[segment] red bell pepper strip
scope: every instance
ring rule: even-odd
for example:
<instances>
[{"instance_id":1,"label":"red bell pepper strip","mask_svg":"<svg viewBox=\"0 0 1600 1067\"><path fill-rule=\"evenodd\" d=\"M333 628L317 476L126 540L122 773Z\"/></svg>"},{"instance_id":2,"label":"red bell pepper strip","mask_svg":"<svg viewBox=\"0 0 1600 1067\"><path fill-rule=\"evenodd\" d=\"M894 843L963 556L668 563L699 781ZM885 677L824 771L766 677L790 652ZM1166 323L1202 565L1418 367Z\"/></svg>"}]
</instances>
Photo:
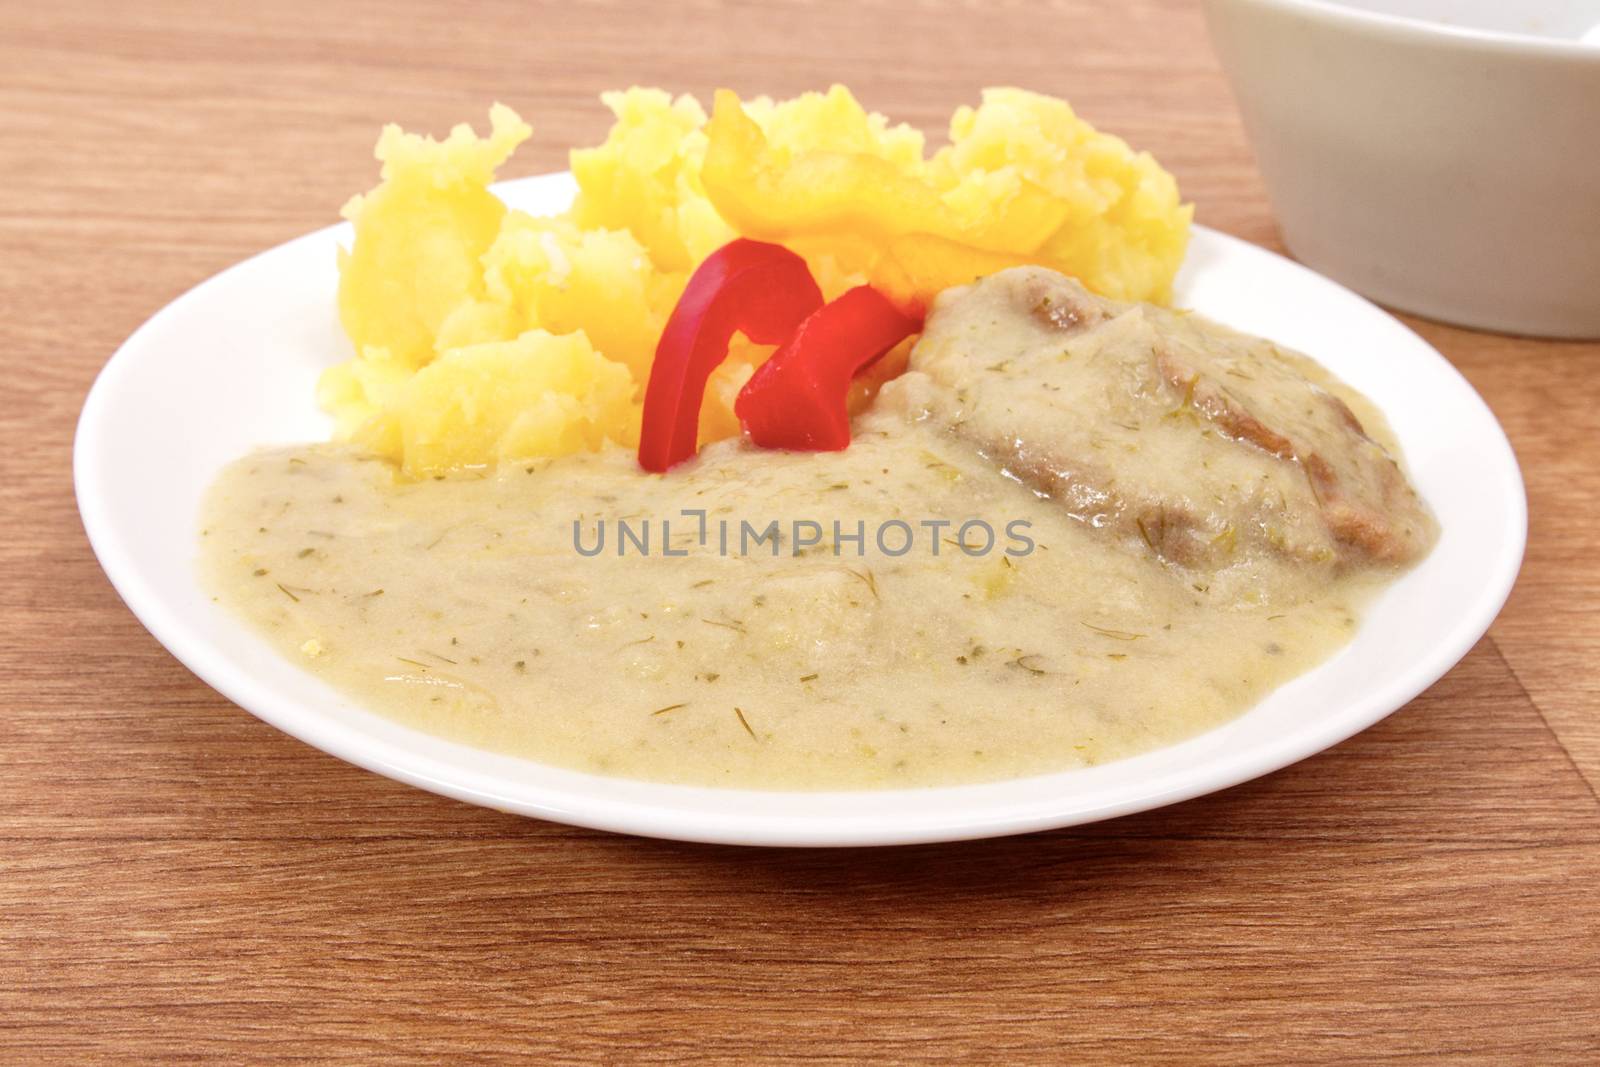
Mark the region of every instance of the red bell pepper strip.
<instances>
[{"instance_id":1,"label":"red bell pepper strip","mask_svg":"<svg viewBox=\"0 0 1600 1067\"><path fill-rule=\"evenodd\" d=\"M778 351L753 374L736 399L735 411L753 442L761 447L808 451L837 451L847 448L851 439L846 401L852 378L922 326L920 320L906 315L874 288L864 285L850 290L809 316Z\"/></svg>"},{"instance_id":2,"label":"red bell pepper strip","mask_svg":"<svg viewBox=\"0 0 1600 1067\"><path fill-rule=\"evenodd\" d=\"M802 321L823 304L822 296L802 257L778 245L738 238L709 255L695 271L669 319L657 347L644 399L638 461L647 470L661 473L696 453L699 411L709 374L726 359L731 338L737 330L758 344L779 344L788 339Z\"/></svg>"}]
</instances>

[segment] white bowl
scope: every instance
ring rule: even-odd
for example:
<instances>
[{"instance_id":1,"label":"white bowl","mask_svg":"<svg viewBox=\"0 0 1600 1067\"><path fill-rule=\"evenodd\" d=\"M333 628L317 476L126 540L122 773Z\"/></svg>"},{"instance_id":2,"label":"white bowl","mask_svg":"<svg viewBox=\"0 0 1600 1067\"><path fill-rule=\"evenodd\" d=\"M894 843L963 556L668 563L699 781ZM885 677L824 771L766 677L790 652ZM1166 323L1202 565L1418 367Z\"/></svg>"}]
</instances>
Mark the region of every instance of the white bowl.
<instances>
[{"instance_id":1,"label":"white bowl","mask_svg":"<svg viewBox=\"0 0 1600 1067\"><path fill-rule=\"evenodd\" d=\"M1600 337L1600 0L1205 0L1212 39L1233 86L1289 249L1303 262L1390 306L1457 324L1512 333L1565 337Z\"/></svg>"},{"instance_id":2,"label":"white bowl","mask_svg":"<svg viewBox=\"0 0 1600 1067\"><path fill-rule=\"evenodd\" d=\"M312 399L319 371L350 353L335 313L335 248L351 231L338 225L242 262L184 295L144 324L107 363L85 402L75 445L75 483L84 524L100 563L134 613L176 657L225 696L282 730L350 762L430 790L491 807L586 826L673 838L762 845L866 845L972 838L1064 826L1151 808L1233 785L1315 753L1382 719L1440 677L1479 639L1502 604L1518 570L1525 541L1526 511L1520 472L1502 430L1470 385L1433 349L1389 315L1328 280L1253 245L1198 227L1177 286L1178 302L1312 354L1383 407L1406 453L1416 484L1441 520L1441 538L1432 553L1380 596L1351 643L1331 660L1280 689L1238 719L1183 743L1088 769L954 788L809 793L700 788L600 777L470 748L418 732L370 711L280 654L260 633L217 603L197 574L198 514L204 489L222 466L255 447L324 438L330 427ZM536 212L560 211L573 195L570 177L557 174L496 187L509 204Z\"/></svg>"}]
</instances>

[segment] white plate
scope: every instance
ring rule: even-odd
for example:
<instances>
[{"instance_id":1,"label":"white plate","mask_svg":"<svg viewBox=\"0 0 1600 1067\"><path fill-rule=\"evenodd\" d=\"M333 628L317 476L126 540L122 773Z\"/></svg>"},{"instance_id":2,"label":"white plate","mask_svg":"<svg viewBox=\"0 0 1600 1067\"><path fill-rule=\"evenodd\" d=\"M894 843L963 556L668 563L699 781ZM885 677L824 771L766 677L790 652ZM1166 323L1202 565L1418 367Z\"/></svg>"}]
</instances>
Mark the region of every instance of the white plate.
<instances>
[{"instance_id":1,"label":"white plate","mask_svg":"<svg viewBox=\"0 0 1600 1067\"><path fill-rule=\"evenodd\" d=\"M472 749L399 726L362 708L283 657L200 587L195 566L198 506L204 489L222 465L258 446L324 439L330 427L312 400L318 372L349 354L335 313L335 245L349 240L349 227L336 226L290 242L229 269L173 302L135 332L104 368L84 405L75 445L75 482L83 521L100 562L128 606L172 654L218 691L264 720L328 753L399 780L476 804L579 825L676 839L768 845L866 845L974 838L1066 826L1153 808L1243 782L1323 750L1382 719L1443 675L1482 635L1506 598L1520 564L1527 527L1520 470L1500 426L1470 386L1436 351L1390 316L1346 290L1285 259L1211 230L1197 229L1177 290L1179 303L1310 353L1383 407L1403 445L1416 483L1440 519L1443 535L1432 554L1381 596L1351 644L1328 663L1282 688L1235 721L1178 745L1094 768L974 786L876 792L790 793L692 788L599 777ZM573 192L568 175L548 175L498 186L510 204L540 213L562 209Z\"/></svg>"}]
</instances>

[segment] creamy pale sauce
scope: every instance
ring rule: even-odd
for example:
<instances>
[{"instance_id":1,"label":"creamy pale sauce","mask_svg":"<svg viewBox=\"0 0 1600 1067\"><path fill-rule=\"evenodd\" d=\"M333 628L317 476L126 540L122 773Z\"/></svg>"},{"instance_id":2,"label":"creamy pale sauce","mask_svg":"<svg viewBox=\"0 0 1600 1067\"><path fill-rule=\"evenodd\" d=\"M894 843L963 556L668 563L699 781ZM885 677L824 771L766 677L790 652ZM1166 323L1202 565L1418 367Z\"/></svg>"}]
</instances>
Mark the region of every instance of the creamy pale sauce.
<instances>
[{"instance_id":1,"label":"creamy pale sauce","mask_svg":"<svg viewBox=\"0 0 1600 1067\"><path fill-rule=\"evenodd\" d=\"M700 462L694 483L639 474L631 455L619 451L471 480L397 484L387 465L316 447L254 455L228 469L210 497L202 543L212 586L289 654L378 712L448 739L583 770L676 782L776 788L874 787L979 781L1094 764L1169 743L1224 721L1326 656L1351 636L1371 578L1289 585L1223 603L1153 559L1126 553L934 433L902 424L896 434L863 434L843 456L791 456L717 445ZM848 540L837 558L826 542L794 557L791 527L781 554L717 555L719 520L745 517L756 527L807 517L849 536L866 523L866 555ZM616 555L615 518L666 518L684 557ZM945 527L936 558L921 520L988 518L997 548L969 557ZM889 558L874 544L879 521L902 517L920 534L912 552ZM1017 518L1031 522L1032 554L1007 557L1005 526ZM574 549L572 520L584 519L583 548L593 549L600 516L608 520L605 554L589 558ZM708 510L707 548L698 547L698 519L679 515L684 507Z\"/></svg>"},{"instance_id":2,"label":"creamy pale sauce","mask_svg":"<svg viewBox=\"0 0 1600 1067\"><path fill-rule=\"evenodd\" d=\"M390 465L335 448L308 447L253 454L223 472L206 503L201 558L212 589L295 659L377 712L446 739L590 772L683 783L786 789L894 787L974 782L1093 765L1177 741L1228 720L1330 655L1353 635L1363 603L1396 572L1377 550L1407 551L1433 537L1429 519L1383 452L1356 428L1356 452L1335 454L1348 431L1294 390L1311 388L1269 353L1223 364L1232 334L1159 317L1108 303L1083 313L1104 327L1016 312L1017 300L1035 301L1037 276L1022 274L937 312L907 374L886 386L844 453L784 454L723 441L665 476L644 474L620 448L442 481L401 482ZM1290 428L1295 444L1272 456L1238 434L1246 409ZM1339 507L1370 525L1370 499L1401 502L1395 524L1335 530ZM1314 397L1334 389L1382 442L1381 420L1356 396L1319 372ZM1251 379L1286 378L1271 397L1210 384L1243 367ZM1310 485L1300 457L1314 447L1333 456L1324 486ZM1000 389L1011 358L1040 389ZM1050 384L1072 403L1049 414ZM1151 534L1151 514L1175 532ZM1197 368L1169 374L1174 358Z\"/></svg>"}]
</instances>

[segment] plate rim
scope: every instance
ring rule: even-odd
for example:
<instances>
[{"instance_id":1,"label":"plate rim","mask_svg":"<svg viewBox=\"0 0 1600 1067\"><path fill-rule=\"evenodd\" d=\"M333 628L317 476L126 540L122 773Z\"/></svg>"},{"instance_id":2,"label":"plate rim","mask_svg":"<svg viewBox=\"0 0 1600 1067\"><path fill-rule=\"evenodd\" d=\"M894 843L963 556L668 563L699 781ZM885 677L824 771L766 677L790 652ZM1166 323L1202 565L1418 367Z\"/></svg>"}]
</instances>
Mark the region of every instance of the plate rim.
<instances>
[{"instance_id":1,"label":"plate rim","mask_svg":"<svg viewBox=\"0 0 1600 1067\"><path fill-rule=\"evenodd\" d=\"M694 842L789 847L899 845L975 839L1048 830L1133 814L1215 792L1268 774L1330 748L1400 709L1450 671L1485 634L1509 596L1526 550L1527 492L1515 452L1497 418L1453 363L1403 322L1341 285L1273 251L1198 224L1194 235L1236 252L1269 258L1276 269L1303 273L1361 303L1411 336L1473 399L1499 436L1489 444L1503 450L1510 477L1505 548L1480 586L1471 610L1460 614L1453 629L1429 646L1430 656L1387 687L1351 702L1347 714L1281 735L1166 788L1145 789L1118 801L1078 811L1065 798L1056 806L986 804L978 811L885 826L881 814L827 817L752 815L740 810L740 796L815 798L911 795L930 799L993 790L1027 779L899 790L799 791L728 789L618 779L523 761L590 787L576 792L534 783L512 793L440 774L441 762L374 738L307 707L286 707L265 683L220 657L171 610L143 574L96 491L98 436L117 381L135 370L141 339L237 271L301 243L326 242L350 231L343 222L283 242L215 273L165 305L130 334L101 368L82 405L73 440L73 479L80 516L95 556L116 591L139 621L175 659L228 700L272 726L345 762L438 794L495 809L599 830ZM719 798L726 810L712 814L617 797L643 786L650 791ZM496 183L495 190L569 195L574 183L566 171ZM1068 770L1033 777L1054 778L1083 772Z\"/></svg>"}]
</instances>

